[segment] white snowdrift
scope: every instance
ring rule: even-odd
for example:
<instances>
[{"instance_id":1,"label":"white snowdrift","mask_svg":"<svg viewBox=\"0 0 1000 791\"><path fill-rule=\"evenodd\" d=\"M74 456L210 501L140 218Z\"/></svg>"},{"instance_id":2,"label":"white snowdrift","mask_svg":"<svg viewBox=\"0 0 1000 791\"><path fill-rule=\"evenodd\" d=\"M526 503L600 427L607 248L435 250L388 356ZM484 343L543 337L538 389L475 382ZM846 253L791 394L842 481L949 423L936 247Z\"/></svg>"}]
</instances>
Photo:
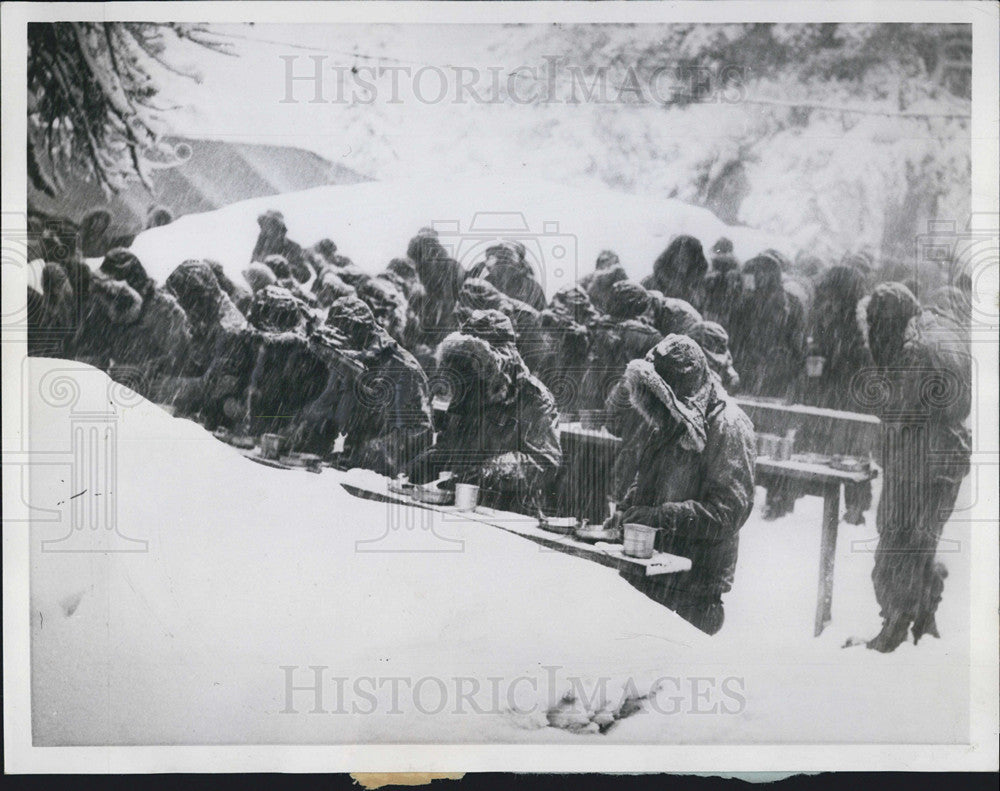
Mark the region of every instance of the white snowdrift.
<instances>
[{"instance_id":1,"label":"white snowdrift","mask_svg":"<svg viewBox=\"0 0 1000 791\"><path fill-rule=\"evenodd\" d=\"M32 526L31 588L33 730L38 745L125 744L567 741L615 742L960 741L967 730L967 560L960 551L948 557L952 573L939 619L944 637L885 656L839 647L847 635L871 633L878 621L868 577L872 557L851 542L872 538L873 528L842 529L832 624L819 640L812 637L820 501L804 498L792 517L766 525L755 515L743 530L740 562L723 632L710 639L632 589L611 570L554 552L502 531L459 519L419 522L431 512L359 500L345 493L337 482L368 473L280 471L252 463L193 423L172 418L154 405L111 386L103 374L81 364L39 359L30 361L31 431L32 451L70 454L67 466L40 465L31 470L30 502L40 516ZM612 709L627 696L657 693L605 734L579 734L551 726L546 712L575 684L585 699L599 689L603 678ZM60 552L58 540L67 533L72 507L92 508L99 496L112 497L118 532L149 542L141 553ZM93 474L80 495L71 476L92 457L82 447L95 413L110 409L116 477L109 487ZM286 684L310 686L312 666L323 667L323 713L313 713L314 692L293 690L289 714ZM55 398L57 379L76 383L77 399L63 386Z\"/></svg>"},{"instance_id":2,"label":"white snowdrift","mask_svg":"<svg viewBox=\"0 0 1000 791\"><path fill-rule=\"evenodd\" d=\"M409 239L423 226L434 226L467 269L477 262L489 240L501 236L524 239L533 265L548 295L592 270L598 253L605 248L615 249L632 278L638 279L652 272L652 264L674 235L685 233L698 237L708 249L723 234L734 242L736 255L744 259L768 247L787 248L782 239L750 229L726 226L709 211L671 199L658 200L597 188L568 187L537 180L496 177L449 182L438 179L414 179L323 187L241 202L213 212L186 216L169 225L143 232L131 246L153 277L162 282L179 263L192 257L219 260L231 278L238 278L249 261L258 233L257 217L268 208L282 211L292 239L306 247L325 237L335 240L340 251L368 272L379 272L393 257L404 256Z\"/></svg>"}]
</instances>

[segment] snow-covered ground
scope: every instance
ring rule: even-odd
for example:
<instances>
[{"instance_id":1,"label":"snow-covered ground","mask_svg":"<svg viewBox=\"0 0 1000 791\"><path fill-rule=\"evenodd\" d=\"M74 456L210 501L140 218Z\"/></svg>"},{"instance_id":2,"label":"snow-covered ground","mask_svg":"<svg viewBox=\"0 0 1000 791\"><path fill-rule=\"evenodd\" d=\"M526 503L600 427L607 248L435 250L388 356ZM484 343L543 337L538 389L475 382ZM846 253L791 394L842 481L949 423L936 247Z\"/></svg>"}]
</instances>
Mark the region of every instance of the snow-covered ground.
<instances>
[{"instance_id":1,"label":"snow-covered ground","mask_svg":"<svg viewBox=\"0 0 1000 791\"><path fill-rule=\"evenodd\" d=\"M629 274L636 280L651 272L653 263L675 234L686 233L698 237L707 250L723 234L734 242L736 256L745 259L770 246L792 252L777 238L751 229L728 227L709 211L670 199L656 200L600 188L573 187L522 177L494 177L449 180L438 177L332 186L240 202L212 212L186 216L169 225L142 232L131 246L153 277L162 282L178 264L191 257L219 260L231 277L238 279L248 263L258 234L257 216L271 208L283 212L290 238L307 247L325 237L333 239L343 253L368 272L379 272L391 259L405 254L408 241L423 225L436 227L443 242L468 269L479 260L490 241L500 237L524 240L530 260L548 295L593 269L598 252L606 248L616 250Z\"/></svg>"},{"instance_id":2,"label":"snow-covered ground","mask_svg":"<svg viewBox=\"0 0 1000 791\"><path fill-rule=\"evenodd\" d=\"M459 519L419 522L428 512L354 499L337 483L366 473L283 471L256 465L191 422L176 419L82 364L36 358L26 364L32 452L53 463L33 465L27 501L37 510L31 529L31 629L33 734L36 745L125 744L443 742L699 743L862 742L913 743L963 741L968 732L969 562L965 532L954 522L944 532L950 576L938 620L943 635L883 656L860 648L841 649L847 636L873 634L879 623L870 581L874 528L841 525L831 624L820 638L812 637L821 509L818 498L800 499L793 516L765 524L757 508L741 534L740 559L722 633L710 639L638 593L608 568L551 551L501 530ZM575 682L586 698L604 681L611 706L660 686L638 710L602 735L549 727L547 712ZM285 687L313 685L313 666L322 667L323 713L313 713L314 692ZM148 542L143 553L79 552L100 547L136 548L122 537Z\"/></svg>"}]
</instances>

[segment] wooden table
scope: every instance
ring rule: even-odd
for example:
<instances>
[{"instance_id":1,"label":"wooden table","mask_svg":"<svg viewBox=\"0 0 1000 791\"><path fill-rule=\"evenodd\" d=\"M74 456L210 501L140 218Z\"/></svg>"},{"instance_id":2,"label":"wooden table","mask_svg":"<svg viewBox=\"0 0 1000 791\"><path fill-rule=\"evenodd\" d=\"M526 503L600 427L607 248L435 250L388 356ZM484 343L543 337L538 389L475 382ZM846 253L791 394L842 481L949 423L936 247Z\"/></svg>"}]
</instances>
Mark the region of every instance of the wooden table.
<instances>
[{"instance_id":1,"label":"wooden table","mask_svg":"<svg viewBox=\"0 0 1000 791\"><path fill-rule=\"evenodd\" d=\"M441 505L414 501L406 495L389 490L389 479L381 475L381 484L375 488L345 473L341 486L351 494L431 510L456 519L478 522L512 533L559 552L584 558L615 569L645 576L653 576L690 570L691 559L663 552L654 553L649 559L634 558L624 554L623 544L603 542L591 543L579 540L572 535L565 535L541 529L534 518L523 515L480 506L471 511L460 511L452 505Z\"/></svg>"},{"instance_id":2,"label":"wooden table","mask_svg":"<svg viewBox=\"0 0 1000 791\"><path fill-rule=\"evenodd\" d=\"M824 503L814 634L818 636L831 618L834 564L840 512L841 486L867 485L878 474L873 470L850 472L838 470L828 466L799 460L779 461L767 458L757 459L754 478L758 485L771 486L792 480L801 493L823 497ZM604 430L583 429L580 425L571 423L560 426L560 431L568 466L565 480L573 493L585 493L589 502L605 502L610 486L610 469L608 459L613 459L621 440ZM602 466L605 471L597 474L593 471Z\"/></svg>"},{"instance_id":3,"label":"wooden table","mask_svg":"<svg viewBox=\"0 0 1000 791\"><path fill-rule=\"evenodd\" d=\"M825 465L813 464L795 460L781 461L770 459L758 459L756 465L756 484L765 486L782 481L795 481L797 487L804 493L822 497L824 501L820 551L820 561L814 635L819 636L831 619L834 567L840 515L840 500L841 486L865 485L877 476L876 470L852 472L838 470Z\"/></svg>"}]
</instances>

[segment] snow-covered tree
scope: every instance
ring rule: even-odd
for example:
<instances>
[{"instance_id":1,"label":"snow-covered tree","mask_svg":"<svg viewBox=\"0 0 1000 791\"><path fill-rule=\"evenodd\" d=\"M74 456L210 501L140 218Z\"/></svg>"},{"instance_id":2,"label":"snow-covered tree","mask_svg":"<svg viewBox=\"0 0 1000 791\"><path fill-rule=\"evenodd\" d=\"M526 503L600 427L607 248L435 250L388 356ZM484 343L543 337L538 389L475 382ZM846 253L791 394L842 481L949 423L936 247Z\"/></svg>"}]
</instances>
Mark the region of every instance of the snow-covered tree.
<instances>
[{"instance_id":1,"label":"snow-covered tree","mask_svg":"<svg viewBox=\"0 0 1000 791\"><path fill-rule=\"evenodd\" d=\"M54 192L49 176L57 182L62 169L78 170L110 192L121 188L129 178L138 178L149 184L145 161L164 154L158 150L159 114L168 108L157 105L157 69L164 69L198 80L197 72L175 66L164 58L165 39L173 37L225 54L229 47L201 25L172 23L162 24L135 22L60 22L56 23L33 23L28 26L28 142L27 151L28 175L35 187L50 194Z\"/></svg>"}]
</instances>

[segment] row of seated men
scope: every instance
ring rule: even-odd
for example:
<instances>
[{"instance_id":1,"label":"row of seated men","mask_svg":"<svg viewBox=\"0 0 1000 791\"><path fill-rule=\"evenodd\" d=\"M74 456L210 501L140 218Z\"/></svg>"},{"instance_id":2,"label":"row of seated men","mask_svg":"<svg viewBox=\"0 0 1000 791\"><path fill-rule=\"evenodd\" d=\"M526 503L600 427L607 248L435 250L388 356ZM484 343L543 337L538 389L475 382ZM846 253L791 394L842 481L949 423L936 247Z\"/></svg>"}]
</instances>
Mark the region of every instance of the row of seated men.
<instances>
[{"instance_id":1,"label":"row of seated men","mask_svg":"<svg viewBox=\"0 0 1000 791\"><path fill-rule=\"evenodd\" d=\"M769 250L735 270L717 266L710 273L699 243L691 237L677 237L654 265L654 275L637 284L626 277L614 254L602 255L595 271L548 302L519 243L499 243L469 273L424 228L382 273L370 277L324 240L306 249L288 239L282 216L268 211L245 275L247 286L232 281L217 263L199 260L183 261L160 286L146 272L138 258L126 249L110 250L95 272L60 238L42 238L37 251L44 261L42 291L29 290L29 352L80 359L107 371L158 403L172 404L178 414L250 435L283 433L293 450L328 455L342 438L341 462L391 475L406 473L415 483L432 480L447 469L452 481L479 483L485 505L535 514L547 502L562 460L558 424L561 410L604 409L605 420L624 441L614 471L619 520L649 523L661 532L658 548L692 558L692 570L645 591L709 633L722 626L721 596L731 587L735 567L739 530L753 506L755 443L753 426L726 391L749 380L751 393L770 389L772 379L782 379L786 391L801 379L802 346L794 355L809 293L799 300L783 274L781 256ZM843 301L849 308L851 332L857 331L867 354L891 365L915 314L889 318L898 288L916 303L909 289L885 283L869 299L850 266L836 278L833 293L853 289ZM846 342L847 306L827 326L834 346ZM733 328L733 350L742 349L743 363L728 348L730 335L721 322L706 321L695 305ZM432 396L448 402L442 421L434 423ZM733 256L721 240L712 264ZM733 289L717 299L720 279Z\"/></svg>"}]
</instances>

